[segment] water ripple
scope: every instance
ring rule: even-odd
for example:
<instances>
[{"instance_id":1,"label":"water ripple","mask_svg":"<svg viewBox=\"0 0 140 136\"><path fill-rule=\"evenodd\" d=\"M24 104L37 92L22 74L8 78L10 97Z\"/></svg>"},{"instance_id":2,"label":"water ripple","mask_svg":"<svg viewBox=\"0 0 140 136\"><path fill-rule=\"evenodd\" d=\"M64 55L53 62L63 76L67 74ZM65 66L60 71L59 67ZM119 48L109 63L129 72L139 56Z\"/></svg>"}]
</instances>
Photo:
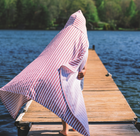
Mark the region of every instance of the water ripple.
<instances>
[{"instance_id":1,"label":"water ripple","mask_svg":"<svg viewBox=\"0 0 140 136\"><path fill-rule=\"evenodd\" d=\"M140 32L126 32L120 31L122 32L116 31L89 31L88 33L90 48L92 48L92 45L95 45L95 49L100 58L107 69L113 76L114 80L132 108L138 117L140 117L140 59L140 42L139 38L140 36ZM1 46L0 55L0 87L4 86L8 82L13 78L31 62L38 56L53 38L59 31L30 31L4 30L0 30L0 48ZM0 101L0 106L1 110L0 115L0 124L1 126L0 131L0 135L17 136L17 131L14 125L14 121L11 117L6 109Z\"/></svg>"}]
</instances>

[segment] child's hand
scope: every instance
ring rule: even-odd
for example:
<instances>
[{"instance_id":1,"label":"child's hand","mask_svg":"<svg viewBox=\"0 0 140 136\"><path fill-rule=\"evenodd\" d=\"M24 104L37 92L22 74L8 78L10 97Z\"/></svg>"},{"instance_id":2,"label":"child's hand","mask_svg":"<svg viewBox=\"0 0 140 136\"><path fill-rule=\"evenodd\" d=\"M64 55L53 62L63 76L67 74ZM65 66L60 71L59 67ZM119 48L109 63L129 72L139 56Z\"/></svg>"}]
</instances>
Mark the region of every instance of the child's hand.
<instances>
[{"instance_id":1,"label":"child's hand","mask_svg":"<svg viewBox=\"0 0 140 136\"><path fill-rule=\"evenodd\" d=\"M80 80L84 77L86 72L85 68L83 68L83 70L79 72L77 78Z\"/></svg>"}]
</instances>

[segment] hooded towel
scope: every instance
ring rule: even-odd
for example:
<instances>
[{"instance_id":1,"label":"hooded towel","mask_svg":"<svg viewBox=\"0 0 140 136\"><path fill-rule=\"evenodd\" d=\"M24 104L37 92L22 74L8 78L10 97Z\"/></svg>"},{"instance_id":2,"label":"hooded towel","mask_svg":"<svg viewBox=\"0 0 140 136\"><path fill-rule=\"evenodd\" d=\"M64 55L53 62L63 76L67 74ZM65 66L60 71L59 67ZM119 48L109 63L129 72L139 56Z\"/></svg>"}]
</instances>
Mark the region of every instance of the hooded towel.
<instances>
[{"instance_id":1,"label":"hooded towel","mask_svg":"<svg viewBox=\"0 0 140 136\"><path fill-rule=\"evenodd\" d=\"M53 112L62 119L79 132L85 136L89 136L89 130L87 116L83 97L82 92L80 86L80 80L77 79L78 72L83 68L86 62L88 54L88 47L89 45L87 37L86 22L84 16L80 10L70 16L70 17L64 28L59 32L44 50L40 55L23 70L14 78L8 83L4 87L0 88L0 98L7 109L13 118L17 118L16 117L20 109L25 103L31 99L39 103Z\"/></svg>"}]
</instances>

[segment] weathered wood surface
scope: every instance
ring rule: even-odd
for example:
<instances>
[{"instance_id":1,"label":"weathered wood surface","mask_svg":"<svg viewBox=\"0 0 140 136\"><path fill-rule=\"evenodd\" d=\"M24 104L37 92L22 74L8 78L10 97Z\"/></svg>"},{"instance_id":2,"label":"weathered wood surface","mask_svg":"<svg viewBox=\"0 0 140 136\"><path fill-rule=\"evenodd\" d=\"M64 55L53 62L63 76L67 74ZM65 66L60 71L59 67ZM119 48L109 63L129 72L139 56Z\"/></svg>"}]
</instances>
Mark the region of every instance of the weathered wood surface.
<instances>
[{"instance_id":1,"label":"weathered wood surface","mask_svg":"<svg viewBox=\"0 0 140 136\"><path fill-rule=\"evenodd\" d=\"M137 129L136 130L133 124L97 124L99 125L91 124L93 125L89 125L90 131L90 135L93 136L140 136L140 134ZM59 131L62 130L62 125L56 125L52 124L54 125L33 125L28 135L29 136L63 136L59 134ZM82 136L82 135L75 131L74 130L73 132L71 127L69 127L69 132L68 136Z\"/></svg>"},{"instance_id":2,"label":"weathered wood surface","mask_svg":"<svg viewBox=\"0 0 140 136\"><path fill-rule=\"evenodd\" d=\"M85 77L84 86L84 90L91 90L96 91L94 90L103 91L117 91L119 90L117 86L113 80L111 76L109 76L107 77L106 75L108 72L104 66L102 62L98 56L95 51L91 50L89 50L88 62L87 67L87 72Z\"/></svg>"},{"instance_id":3,"label":"weathered wood surface","mask_svg":"<svg viewBox=\"0 0 140 136\"><path fill-rule=\"evenodd\" d=\"M126 100L114 82L111 76L106 77L107 72L106 68L104 66L98 56L94 50L89 50L88 65L87 71L84 82L84 89L83 93L86 107L87 111L88 119L89 122L107 122L116 121L116 122L120 121L124 122L129 121L134 121L134 117L135 119L136 117ZM23 117L21 121L34 122L59 122L62 120L59 118L53 113L39 104L33 101L25 115Z\"/></svg>"},{"instance_id":4,"label":"weathered wood surface","mask_svg":"<svg viewBox=\"0 0 140 136\"><path fill-rule=\"evenodd\" d=\"M132 110L124 97L116 85L111 76L105 76L108 72L102 63L95 51L89 49L88 66L87 71L84 82L84 89L83 94L85 102L88 118L89 123L90 121L89 129L90 127L90 135L93 136L116 136L120 135L125 136L140 136L140 134L138 131L131 122L132 122L136 116ZM33 101L29 107L27 112L20 117L19 116L18 121L38 123L41 123L39 124L33 124L33 125L28 135L29 136L61 136L58 131L62 130L62 126L60 123L58 124L55 122L61 122L61 119L59 118L53 113L41 105ZM70 130L68 136L80 136L82 135L75 131L72 131L70 126ZM50 124L40 124L45 122L49 123L50 121Z\"/></svg>"}]
</instances>

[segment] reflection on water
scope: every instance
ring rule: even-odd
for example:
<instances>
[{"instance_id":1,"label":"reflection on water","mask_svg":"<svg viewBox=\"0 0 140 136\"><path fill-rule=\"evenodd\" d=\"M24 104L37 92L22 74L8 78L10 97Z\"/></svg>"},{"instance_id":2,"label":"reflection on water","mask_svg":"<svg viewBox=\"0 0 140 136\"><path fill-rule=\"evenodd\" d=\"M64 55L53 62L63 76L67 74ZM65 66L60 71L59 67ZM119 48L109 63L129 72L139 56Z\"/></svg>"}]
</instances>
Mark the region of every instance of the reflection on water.
<instances>
[{"instance_id":1,"label":"reflection on water","mask_svg":"<svg viewBox=\"0 0 140 136\"><path fill-rule=\"evenodd\" d=\"M129 103L131 107L139 118L140 116L140 82L139 84L140 78L140 57L139 53L140 47L140 42L139 38L140 36L140 32L136 32L110 31L88 31L89 42L90 44L90 48L92 48L92 45L95 45L95 49L100 58L103 62L108 71L113 75L114 80L122 92ZM7 83L39 55L47 45L59 31L31 31L9 30L0 30L0 83L0 87L4 86ZM17 131L14 125L14 121L0 101L0 110L1 108L0 117L0 136L17 136Z\"/></svg>"}]
</instances>

